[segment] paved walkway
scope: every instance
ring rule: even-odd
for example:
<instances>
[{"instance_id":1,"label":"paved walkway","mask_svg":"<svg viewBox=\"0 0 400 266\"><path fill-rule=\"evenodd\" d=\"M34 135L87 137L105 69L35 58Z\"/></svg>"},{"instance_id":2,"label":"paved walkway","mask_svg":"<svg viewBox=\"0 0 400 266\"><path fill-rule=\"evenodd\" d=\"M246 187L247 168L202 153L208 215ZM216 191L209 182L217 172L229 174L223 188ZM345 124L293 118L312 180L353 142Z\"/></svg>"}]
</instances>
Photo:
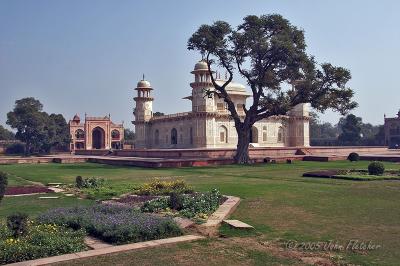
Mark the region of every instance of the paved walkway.
<instances>
[{"instance_id":1,"label":"paved walkway","mask_svg":"<svg viewBox=\"0 0 400 266\"><path fill-rule=\"evenodd\" d=\"M30 266L45 265L58 262L63 262L72 260L76 259L92 257L102 255L113 254L113 253L129 251L139 249L159 246L169 244L199 240L205 238L201 236L189 235L184 236L150 241L131 244L115 246L107 247L86 251L70 254L39 259L9 264L7 265L20 266Z\"/></svg>"}]
</instances>

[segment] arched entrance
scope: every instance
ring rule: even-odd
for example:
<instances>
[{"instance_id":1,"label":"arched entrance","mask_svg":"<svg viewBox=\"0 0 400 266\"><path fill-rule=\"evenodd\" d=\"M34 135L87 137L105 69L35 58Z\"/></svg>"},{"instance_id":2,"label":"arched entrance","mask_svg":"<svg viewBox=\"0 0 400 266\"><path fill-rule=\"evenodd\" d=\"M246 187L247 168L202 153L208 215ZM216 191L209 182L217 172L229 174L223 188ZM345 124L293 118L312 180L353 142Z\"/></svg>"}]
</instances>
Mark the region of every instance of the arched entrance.
<instances>
[{"instance_id":1,"label":"arched entrance","mask_svg":"<svg viewBox=\"0 0 400 266\"><path fill-rule=\"evenodd\" d=\"M105 149L105 133L103 129L99 127L97 127L93 129L92 134L92 148L95 149Z\"/></svg>"},{"instance_id":2,"label":"arched entrance","mask_svg":"<svg viewBox=\"0 0 400 266\"><path fill-rule=\"evenodd\" d=\"M250 132L250 137L249 135L250 143L258 143L258 129L254 126L253 126Z\"/></svg>"}]
</instances>

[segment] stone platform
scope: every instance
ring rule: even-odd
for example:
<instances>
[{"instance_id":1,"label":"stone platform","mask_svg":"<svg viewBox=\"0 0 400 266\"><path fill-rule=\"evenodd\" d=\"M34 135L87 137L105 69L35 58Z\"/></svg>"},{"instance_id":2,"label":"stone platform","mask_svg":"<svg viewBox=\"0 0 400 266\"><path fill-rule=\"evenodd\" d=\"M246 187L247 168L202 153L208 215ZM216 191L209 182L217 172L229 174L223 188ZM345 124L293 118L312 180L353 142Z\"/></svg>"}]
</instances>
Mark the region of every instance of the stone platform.
<instances>
[{"instance_id":1,"label":"stone platform","mask_svg":"<svg viewBox=\"0 0 400 266\"><path fill-rule=\"evenodd\" d=\"M166 150L120 150L114 151L111 155L107 155L109 152L105 150L85 150L77 151L75 155L65 154L48 156L32 157L0 157L0 164L37 163L78 163L89 162L114 165L143 167L154 168L167 168L201 166L232 164L235 151L234 149L192 149L188 150L178 149L168 149ZM380 160L385 161L400 162L400 150L389 150L385 147L292 147L290 148L250 148L249 152L252 162L257 163L262 163L266 162L270 163L281 162L304 161L319 161L323 162L341 160L345 160L350 152L359 152L361 160Z\"/></svg>"}]
</instances>

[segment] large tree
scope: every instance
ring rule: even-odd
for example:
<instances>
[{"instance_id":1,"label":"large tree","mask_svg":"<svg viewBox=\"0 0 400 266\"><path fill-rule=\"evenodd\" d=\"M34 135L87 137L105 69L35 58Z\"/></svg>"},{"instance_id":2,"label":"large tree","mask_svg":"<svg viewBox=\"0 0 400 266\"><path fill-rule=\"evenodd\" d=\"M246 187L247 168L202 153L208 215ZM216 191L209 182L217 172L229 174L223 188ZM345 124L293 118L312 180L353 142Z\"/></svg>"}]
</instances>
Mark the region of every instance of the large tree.
<instances>
[{"instance_id":1,"label":"large tree","mask_svg":"<svg viewBox=\"0 0 400 266\"><path fill-rule=\"evenodd\" d=\"M361 132L362 130L362 119L352 114L348 114L345 118L341 118L339 122L339 125L342 131L338 138L340 144L343 145L349 146L356 145L360 145L363 136Z\"/></svg>"},{"instance_id":2,"label":"large tree","mask_svg":"<svg viewBox=\"0 0 400 266\"><path fill-rule=\"evenodd\" d=\"M272 14L273 15L251 16L245 17L243 22L234 30L227 22L218 21L210 25L202 25L190 38L188 42L188 49L199 51L207 63L214 89L206 92L209 97L218 97L223 98L234 121L238 137L237 151L235 157L236 163L249 163L248 149L250 132L253 124L258 121L272 116L285 115L295 106L302 103L310 103L312 107L318 111L322 112L329 108L344 113L358 105L352 100L353 91L345 85L352 77L347 69L326 63L319 65L315 62L314 58L306 53L306 46L303 31L294 26L280 15ZM252 93L252 105L243 107L245 116L238 115L235 104L226 90L226 86L232 81L234 73L239 73L247 81ZM220 67L226 70L229 75L225 83L219 85L211 73L214 67Z\"/></svg>"},{"instance_id":3,"label":"large tree","mask_svg":"<svg viewBox=\"0 0 400 266\"><path fill-rule=\"evenodd\" d=\"M70 140L69 132L67 124L63 116L54 114L49 115L45 112L42 111L43 105L37 100L31 97L25 98L16 101L14 109L7 114L7 124L16 129L16 138L26 144L25 153L28 155L34 152L49 153L52 147L61 147L69 144Z\"/></svg>"},{"instance_id":4,"label":"large tree","mask_svg":"<svg viewBox=\"0 0 400 266\"><path fill-rule=\"evenodd\" d=\"M1 125L0 126L0 140L11 140L15 139L15 134L11 131L5 128Z\"/></svg>"}]
</instances>

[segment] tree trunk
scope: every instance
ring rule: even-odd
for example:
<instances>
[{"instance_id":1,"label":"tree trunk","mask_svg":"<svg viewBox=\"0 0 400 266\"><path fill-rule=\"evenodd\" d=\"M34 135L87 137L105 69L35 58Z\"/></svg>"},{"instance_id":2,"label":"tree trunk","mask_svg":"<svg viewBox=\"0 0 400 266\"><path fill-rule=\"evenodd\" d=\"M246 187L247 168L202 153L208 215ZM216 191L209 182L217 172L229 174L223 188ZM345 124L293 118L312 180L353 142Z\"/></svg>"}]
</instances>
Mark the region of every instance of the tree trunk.
<instances>
[{"instance_id":1,"label":"tree trunk","mask_svg":"<svg viewBox=\"0 0 400 266\"><path fill-rule=\"evenodd\" d=\"M248 164L250 163L249 152L250 134L251 128L252 127L248 128L237 129L238 139L237 149L236 154L234 158L236 164Z\"/></svg>"}]
</instances>

